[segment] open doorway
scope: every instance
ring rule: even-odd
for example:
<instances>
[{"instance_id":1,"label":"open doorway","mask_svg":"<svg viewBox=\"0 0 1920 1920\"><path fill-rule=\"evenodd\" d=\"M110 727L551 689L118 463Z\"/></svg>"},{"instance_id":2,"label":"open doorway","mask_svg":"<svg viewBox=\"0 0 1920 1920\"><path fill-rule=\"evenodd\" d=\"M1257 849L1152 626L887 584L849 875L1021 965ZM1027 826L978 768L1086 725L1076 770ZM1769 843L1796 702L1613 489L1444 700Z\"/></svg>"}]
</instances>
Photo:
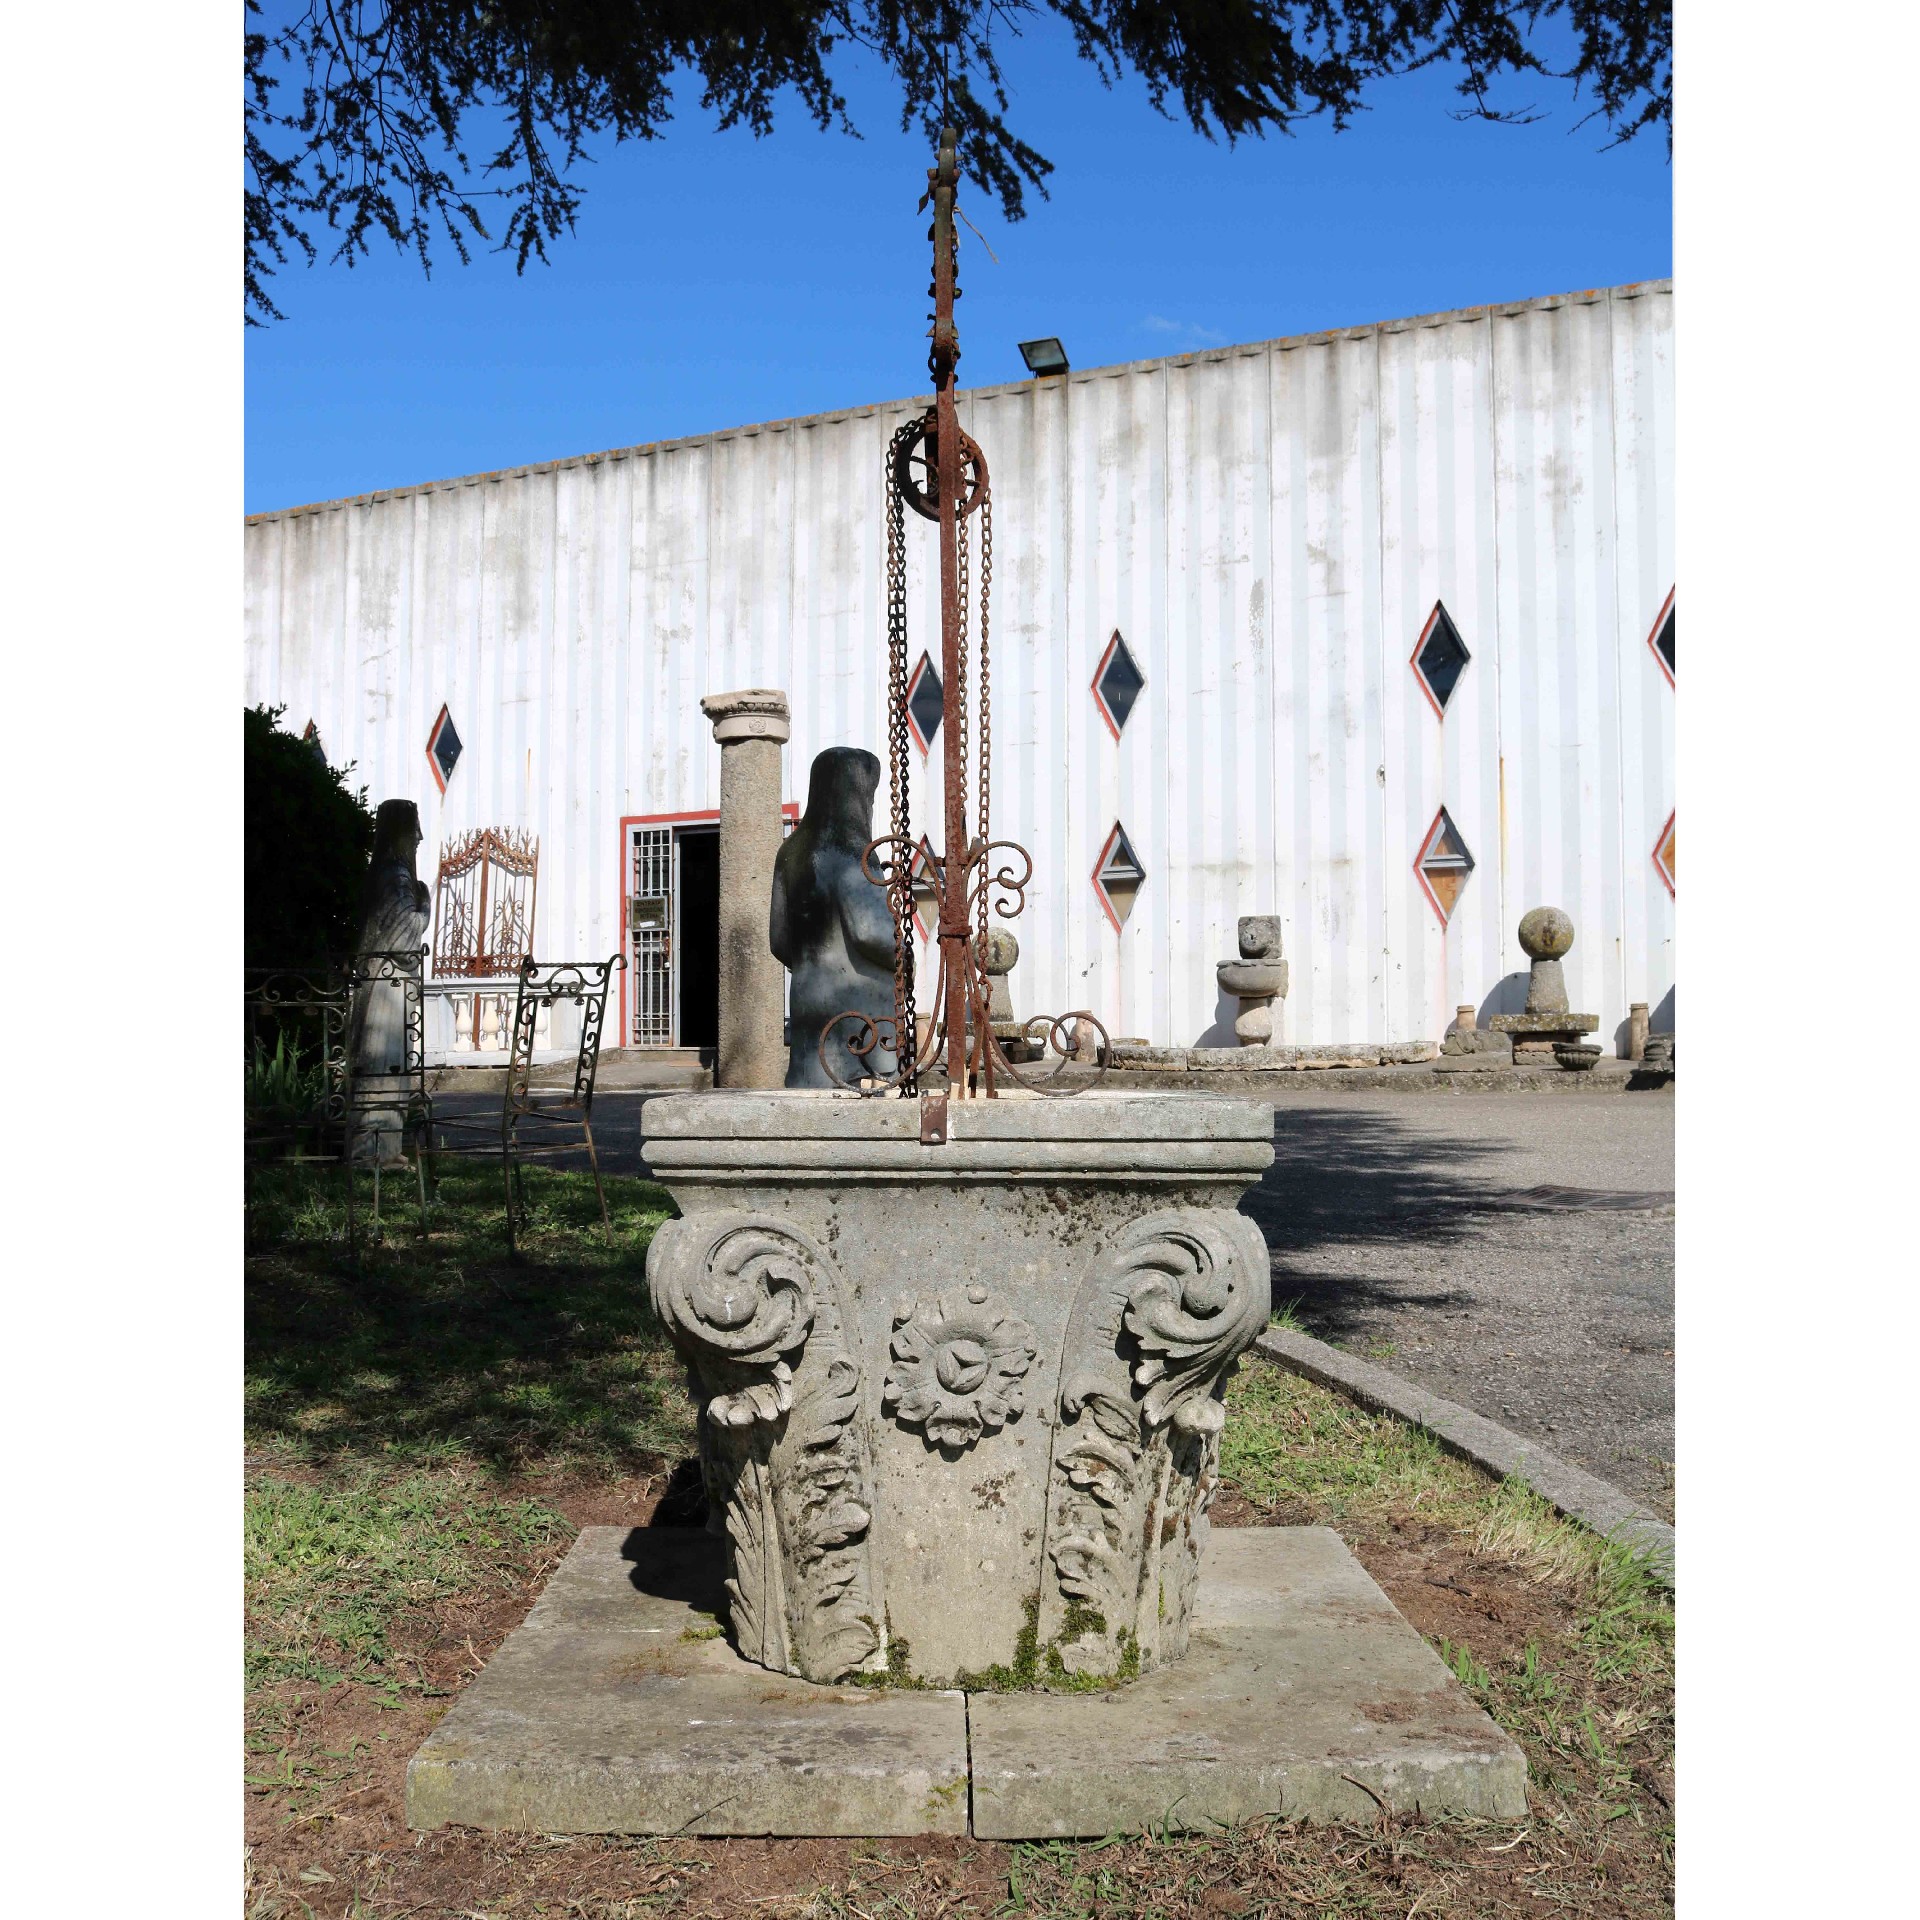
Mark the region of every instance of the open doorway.
<instances>
[{"instance_id":1,"label":"open doorway","mask_svg":"<svg viewBox=\"0 0 1920 1920\"><path fill-rule=\"evenodd\" d=\"M677 1036L680 1047L718 1047L719 938L719 836L717 826L678 828L676 835L679 872L679 934L676 961Z\"/></svg>"},{"instance_id":2,"label":"open doorway","mask_svg":"<svg viewBox=\"0 0 1920 1920\"><path fill-rule=\"evenodd\" d=\"M628 817L621 821L624 903L629 969L622 981L621 1045L634 1048L714 1050L718 1043L719 959L719 831L717 811L676 815ZM784 829L790 832L798 817L798 806L788 802L782 809Z\"/></svg>"},{"instance_id":3,"label":"open doorway","mask_svg":"<svg viewBox=\"0 0 1920 1920\"><path fill-rule=\"evenodd\" d=\"M630 971L623 985L623 1045L647 1049L712 1048L718 1044L719 840L717 813L622 821Z\"/></svg>"}]
</instances>

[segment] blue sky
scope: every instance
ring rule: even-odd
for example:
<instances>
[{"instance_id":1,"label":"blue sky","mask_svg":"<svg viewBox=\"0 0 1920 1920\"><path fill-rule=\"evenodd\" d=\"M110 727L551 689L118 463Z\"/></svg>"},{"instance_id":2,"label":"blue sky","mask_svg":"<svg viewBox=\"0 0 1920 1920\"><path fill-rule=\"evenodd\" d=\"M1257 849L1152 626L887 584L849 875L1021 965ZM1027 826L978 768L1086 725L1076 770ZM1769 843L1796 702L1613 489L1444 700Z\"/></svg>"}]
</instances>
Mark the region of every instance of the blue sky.
<instances>
[{"instance_id":1,"label":"blue sky","mask_svg":"<svg viewBox=\"0 0 1920 1920\"><path fill-rule=\"evenodd\" d=\"M255 511L908 395L925 387L926 220L914 211L929 159L917 134L901 135L892 93L851 62L841 78L861 140L816 131L796 108L769 139L714 131L693 90L662 140L600 151L576 231L518 278L509 259L481 251L467 268L443 247L430 279L390 249L355 267L288 265L271 287L287 318L246 335L246 508ZM1672 255L1671 173L1663 134L1614 149L1559 82L1508 83L1505 100L1548 112L1531 127L1454 122L1448 77L1432 72L1387 82L1345 134L1322 126L1229 149L1153 112L1137 80L1105 90L1057 34L1040 30L1008 54L1012 126L1056 163L1048 199L1011 226L975 191L962 200L999 262L963 231L962 384L1023 378L1018 340L1056 333L1080 367L1670 274Z\"/></svg>"}]
</instances>

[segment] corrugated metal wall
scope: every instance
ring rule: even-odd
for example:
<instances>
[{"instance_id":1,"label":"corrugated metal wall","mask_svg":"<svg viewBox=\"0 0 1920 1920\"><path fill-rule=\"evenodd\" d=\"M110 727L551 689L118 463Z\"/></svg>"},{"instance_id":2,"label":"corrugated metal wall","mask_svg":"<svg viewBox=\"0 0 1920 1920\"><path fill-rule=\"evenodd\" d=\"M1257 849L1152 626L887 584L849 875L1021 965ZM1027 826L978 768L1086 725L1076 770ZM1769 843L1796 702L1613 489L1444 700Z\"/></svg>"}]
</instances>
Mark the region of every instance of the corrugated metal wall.
<instances>
[{"instance_id":1,"label":"corrugated metal wall","mask_svg":"<svg viewBox=\"0 0 1920 1920\"><path fill-rule=\"evenodd\" d=\"M1647 640L1674 583L1671 287L1660 282L977 390L962 402L994 477L995 828L1028 844L1037 864L1012 985L1021 1012L1091 1005L1115 1032L1179 1044L1232 1038L1213 977L1242 913L1279 911L1293 972L1282 1037L1303 1042L1439 1037L1458 1002L1518 1007L1520 913L1555 903L1576 919L1569 989L1610 1043L1632 999L1663 1004L1674 980L1674 905L1651 854L1673 807L1674 692ZM603 955L621 944L621 817L717 807L719 762L699 696L743 685L787 688L794 711L786 792L802 800L812 754L832 744L884 745L882 456L892 430L921 404L905 402L257 517L247 527L247 698L282 704L380 797L416 798L429 842L479 824L530 826L542 839L539 950ZM1444 804L1477 864L1446 927L1415 876L1416 857ZM1408 662L1436 600L1443 600L1472 657L1440 718ZM1122 822L1149 875L1121 932L1099 910L1090 875L1114 822ZM1145 672L1147 686L1117 743L1098 716L1089 681L1116 628ZM914 648L937 648L933 530L909 520ZM466 748L443 798L429 772L424 743L444 701ZM921 827L938 823L938 751L915 790Z\"/></svg>"}]
</instances>

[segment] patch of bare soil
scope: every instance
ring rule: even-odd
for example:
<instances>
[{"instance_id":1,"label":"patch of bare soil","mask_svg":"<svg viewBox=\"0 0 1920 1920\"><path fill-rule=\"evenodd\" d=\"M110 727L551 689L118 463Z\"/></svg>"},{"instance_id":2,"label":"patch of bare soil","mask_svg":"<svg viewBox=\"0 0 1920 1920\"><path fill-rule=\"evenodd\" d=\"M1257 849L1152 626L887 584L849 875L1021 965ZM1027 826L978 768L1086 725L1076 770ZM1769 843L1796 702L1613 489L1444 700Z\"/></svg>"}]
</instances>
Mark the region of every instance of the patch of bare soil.
<instances>
[{"instance_id":1,"label":"patch of bare soil","mask_svg":"<svg viewBox=\"0 0 1920 1920\"><path fill-rule=\"evenodd\" d=\"M369 1687L280 1688L292 1749L338 1779L336 1787L250 1787L248 1920L311 1915L356 1920L496 1920L549 1914L572 1920L728 1920L737 1916L982 1915L1262 1917L1591 1915L1593 1920L1644 1920L1671 1912L1671 1715L1647 1712L1645 1684L1607 1674L1581 1642L1578 1609L1551 1589L1444 1531L1405 1521L1346 1536L1364 1565L1421 1633L1487 1671L1482 1695L1529 1753L1529 1816L1518 1824L1383 1817L1372 1826L1319 1827L1271 1821L1208 1837L1023 1848L966 1839L867 1840L657 1839L508 1836L453 1829L415 1836L404 1827L406 1761L458 1692L525 1615L555 1560L529 1563L521 1591L508 1597L460 1597L421 1611L404 1646L438 1697L403 1696L391 1705ZM665 1471L613 1481L534 1475L509 1490L545 1502L576 1524L648 1524L669 1487ZM1228 1488L1214 1509L1218 1524L1288 1524L1312 1517L1257 1509Z\"/></svg>"}]
</instances>

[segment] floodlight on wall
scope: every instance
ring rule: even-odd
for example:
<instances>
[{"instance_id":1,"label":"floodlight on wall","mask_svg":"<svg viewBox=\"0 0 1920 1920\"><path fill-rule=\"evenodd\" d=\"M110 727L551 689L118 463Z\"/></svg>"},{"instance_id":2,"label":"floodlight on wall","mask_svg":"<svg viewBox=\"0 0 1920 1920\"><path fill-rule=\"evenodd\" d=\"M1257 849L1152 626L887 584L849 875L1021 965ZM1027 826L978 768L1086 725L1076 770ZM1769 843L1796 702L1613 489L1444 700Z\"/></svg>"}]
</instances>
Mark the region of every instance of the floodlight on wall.
<instances>
[{"instance_id":1,"label":"floodlight on wall","mask_svg":"<svg viewBox=\"0 0 1920 1920\"><path fill-rule=\"evenodd\" d=\"M1064 375L1069 369L1069 360L1059 338L1048 337L1019 343L1019 350L1030 373L1040 377Z\"/></svg>"}]
</instances>

